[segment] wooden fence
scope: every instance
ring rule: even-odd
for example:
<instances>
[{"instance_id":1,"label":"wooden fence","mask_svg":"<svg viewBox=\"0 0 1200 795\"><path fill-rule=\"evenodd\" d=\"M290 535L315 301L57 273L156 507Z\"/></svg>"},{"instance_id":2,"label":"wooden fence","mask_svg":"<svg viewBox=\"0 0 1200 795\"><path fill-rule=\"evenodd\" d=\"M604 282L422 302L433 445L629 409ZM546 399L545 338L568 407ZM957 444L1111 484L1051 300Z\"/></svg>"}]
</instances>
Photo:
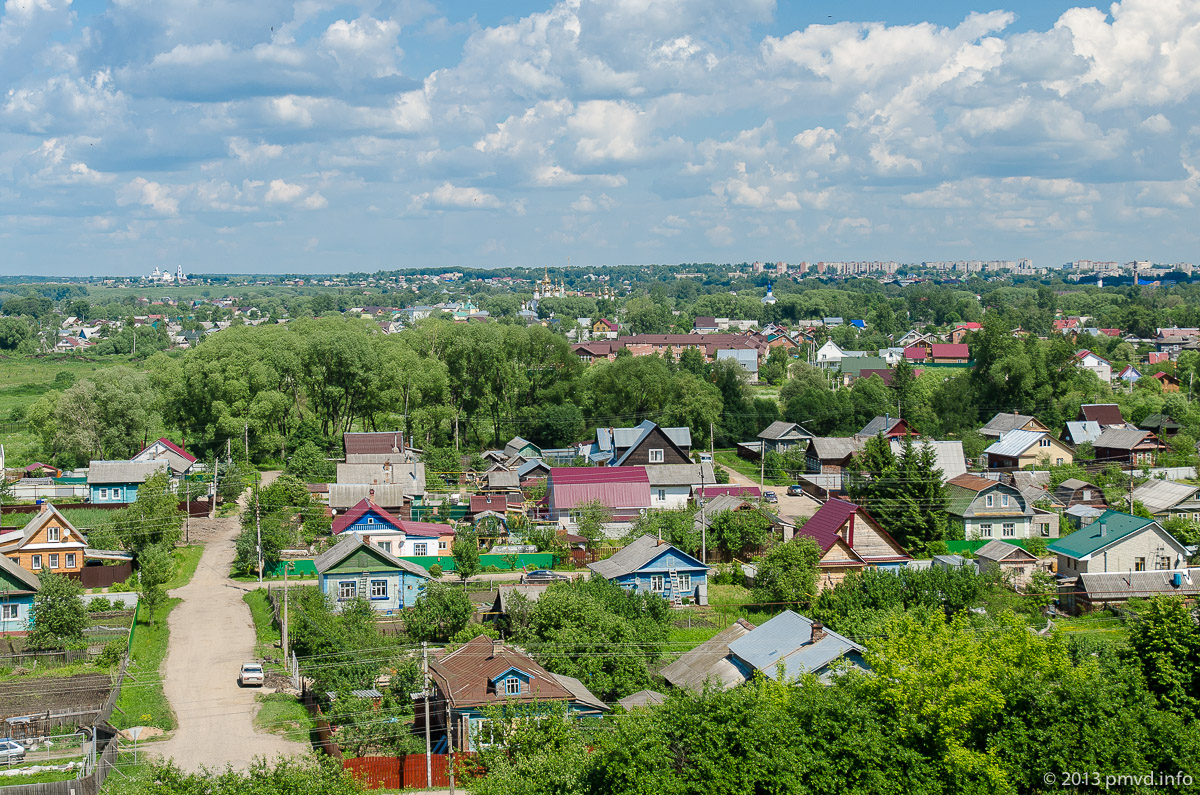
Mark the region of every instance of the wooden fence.
<instances>
[{"instance_id":1,"label":"wooden fence","mask_svg":"<svg viewBox=\"0 0 1200 795\"><path fill-rule=\"evenodd\" d=\"M117 762L119 750L119 742L116 730L106 724L99 724L95 727L97 752L95 763L78 778L55 782L6 786L0 786L0 795L98 795L109 773L113 771Z\"/></svg>"},{"instance_id":2,"label":"wooden fence","mask_svg":"<svg viewBox=\"0 0 1200 795\"><path fill-rule=\"evenodd\" d=\"M411 754L398 757L362 757L343 760L343 766L367 789L403 789L426 788L426 756L422 754ZM432 754L430 758L432 777L431 788L447 788L450 784L450 773L455 758L447 754Z\"/></svg>"}]
</instances>

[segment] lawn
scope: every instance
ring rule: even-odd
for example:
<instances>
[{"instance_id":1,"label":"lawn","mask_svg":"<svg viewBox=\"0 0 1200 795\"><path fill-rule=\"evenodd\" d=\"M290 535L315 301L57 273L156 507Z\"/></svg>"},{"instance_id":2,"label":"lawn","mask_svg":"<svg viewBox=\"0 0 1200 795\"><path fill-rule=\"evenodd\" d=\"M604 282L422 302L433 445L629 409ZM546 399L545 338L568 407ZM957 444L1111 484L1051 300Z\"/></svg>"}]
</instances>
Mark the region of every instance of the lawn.
<instances>
[{"instance_id":1,"label":"lawn","mask_svg":"<svg viewBox=\"0 0 1200 795\"><path fill-rule=\"evenodd\" d=\"M139 615L131 645L132 659L129 670L133 677L127 677L112 717L112 724L119 730L139 725L155 726L169 732L176 727L175 716L163 692L160 669L167 652L169 638L168 613L183 600L169 597L152 624Z\"/></svg>"},{"instance_id":2,"label":"lawn","mask_svg":"<svg viewBox=\"0 0 1200 795\"><path fill-rule=\"evenodd\" d=\"M265 589L256 589L244 594L243 599L249 607L255 628L256 640L255 658L259 659L272 658L279 652L281 645L281 636L280 629L274 625L272 609ZM281 671L283 666L277 666Z\"/></svg>"},{"instance_id":3,"label":"lawn","mask_svg":"<svg viewBox=\"0 0 1200 795\"><path fill-rule=\"evenodd\" d=\"M172 553L176 565L174 574L164 587L169 590L181 587L187 584L195 573L204 550L200 544L175 548Z\"/></svg>"},{"instance_id":4,"label":"lawn","mask_svg":"<svg viewBox=\"0 0 1200 795\"><path fill-rule=\"evenodd\" d=\"M751 461L740 457L733 450L715 450L715 462L721 464L758 483L760 478L760 464L756 461ZM786 486L793 482L789 477L782 478L765 478L764 483L769 486Z\"/></svg>"},{"instance_id":5,"label":"lawn","mask_svg":"<svg viewBox=\"0 0 1200 795\"><path fill-rule=\"evenodd\" d=\"M33 356L0 356L0 414L0 420L7 421L23 419L24 409L52 390L64 390L98 370L121 364L128 364L127 357L117 356L100 358L67 354L52 354Z\"/></svg>"},{"instance_id":6,"label":"lawn","mask_svg":"<svg viewBox=\"0 0 1200 795\"><path fill-rule=\"evenodd\" d=\"M0 775L0 787L45 783L71 780L77 778L78 772L78 767L74 767L68 770L50 770L26 774ZM51 762L41 764L52 764L56 766L66 764L69 760L82 764L82 757L72 760L56 759ZM31 766L38 766L33 760L27 759Z\"/></svg>"},{"instance_id":7,"label":"lawn","mask_svg":"<svg viewBox=\"0 0 1200 795\"><path fill-rule=\"evenodd\" d=\"M286 736L294 740L303 741L315 726L308 711L297 697L284 693L258 694L257 699L262 705L254 718L255 728L261 731Z\"/></svg>"}]
</instances>

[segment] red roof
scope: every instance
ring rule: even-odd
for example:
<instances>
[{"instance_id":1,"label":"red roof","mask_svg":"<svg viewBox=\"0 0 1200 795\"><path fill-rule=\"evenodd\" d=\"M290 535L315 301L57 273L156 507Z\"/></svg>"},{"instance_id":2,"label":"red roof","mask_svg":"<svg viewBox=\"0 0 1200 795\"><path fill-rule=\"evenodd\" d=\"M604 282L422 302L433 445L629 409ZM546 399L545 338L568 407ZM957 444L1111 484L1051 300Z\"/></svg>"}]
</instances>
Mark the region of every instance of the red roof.
<instances>
[{"instance_id":1,"label":"red roof","mask_svg":"<svg viewBox=\"0 0 1200 795\"><path fill-rule=\"evenodd\" d=\"M645 467L624 467L554 467L549 472L547 497L551 496L550 505L554 511L570 510L581 503L597 500L611 510L650 508L650 489Z\"/></svg>"},{"instance_id":2,"label":"red roof","mask_svg":"<svg viewBox=\"0 0 1200 795\"><path fill-rule=\"evenodd\" d=\"M809 536L815 540L823 552L827 551L835 544L839 537L838 532L858 509L857 505L837 498L828 500L802 527L796 527L796 534Z\"/></svg>"},{"instance_id":3,"label":"red roof","mask_svg":"<svg viewBox=\"0 0 1200 795\"><path fill-rule=\"evenodd\" d=\"M752 497L757 498L762 495L758 486L729 485L713 485L711 486L705 486L697 490L697 495L702 498L706 499L718 496Z\"/></svg>"},{"instance_id":4,"label":"red roof","mask_svg":"<svg viewBox=\"0 0 1200 795\"><path fill-rule=\"evenodd\" d=\"M904 349L904 357L907 359L925 359L927 356L927 352L925 348L921 346L909 346Z\"/></svg>"},{"instance_id":5,"label":"red roof","mask_svg":"<svg viewBox=\"0 0 1200 795\"><path fill-rule=\"evenodd\" d=\"M388 524L400 530L400 520L382 508L372 503L365 497L344 513L334 518L332 525L332 533L337 534L342 532L368 512L372 511Z\"/></svg>"},{"instance_id":6,"label":"red roof","mask_svg":"<svg viewBox=\"0 0 1200 795\"><path fill-rule=\"evenodd\" d=\"M508 503L506 497L502 495L473 495L470 499L469 513L473 515L481 513L485 511L491 511L504 514L508 507Z\"/></svg>"},{"instance_id":7,"label":"red roof","mask_svg":"<svg viewBox=\"0 0 1200 795\"><path fill-rule=\"evenodd\" d=\"M602 324L611 331L618 331L618 326L616 323L605 318L601 318L598 323Z\"/></svg>"},{"instance_id":8,"label":"red roof","mask_svg":"<svg viewBox=\"0 0 1200 795\"><path fill-rule=\"evenodd\" d=\"M1104 328L1099 331L1106 336L1115 337L1119 336L1121 333L1121 329L1111 328Z\"/></svg>"},{"instance_id":9,"label":"red roof","mask_svg":"<svg viewBox=\"0 0 1200 795\"><path fill-rule=\"evenodd\" d=\"M935 359L940 358L969 358L969 349L967 344L963 343L935 343L931 345L932 350L932 354Z\"/></svg>"},{"instance_id":10,"label":"red roof","mask_svg":"<svg viewBox=\"0 0 1200 795\"><path fill-rule=\"evenodd\" d=\"M453 535L455 531L453 526L440 523L400 520L399 526L406 536L437 537Z\"/></svg>"},{"instance_id":11,"label":"red roof","mask_svg":"<svg viewBox=\"0 0 1200 795\"><path fill-rule=\"evenodd\" d=\"M194 463L198 460L182 448L164 437L156 440L172 451L184 458L190 463Z\"/></svg>"},{"instance_id":12,"label":"red roof","mask_svg":"<svg viewBox=\"0 0 1200 795\"><path fill-rule=\"evenodd\" d=\"M967 323L956 324L955 329L982 330L982 324L978 322L965 322Z\"/></svg>"},{"instance_id":13,"label":"red roof","mask_svg":"<svg viewBox=\"0 0 1200 795\"><path fill-rule=\"evenodd\" d=\"M1095 421L1102 425L1123 425L1125 421L1117 404L1086 404L1081 406L1079 416L1086 421Z\"/></svg>"}]
</instances>

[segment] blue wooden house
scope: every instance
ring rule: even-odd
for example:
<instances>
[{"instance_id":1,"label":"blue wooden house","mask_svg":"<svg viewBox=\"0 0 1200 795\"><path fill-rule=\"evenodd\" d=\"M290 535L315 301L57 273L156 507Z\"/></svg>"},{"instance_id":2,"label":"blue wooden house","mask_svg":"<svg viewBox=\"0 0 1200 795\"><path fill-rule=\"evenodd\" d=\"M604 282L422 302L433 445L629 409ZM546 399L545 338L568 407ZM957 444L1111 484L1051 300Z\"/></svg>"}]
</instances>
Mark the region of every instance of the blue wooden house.
<instances>
[{"instance_id":1,"label":"blue wooden house","mask_svg":"<svg viewBox=\"0 0 1200 795\"><path fill-rule=\"evenodd\" d=\"M27 631L30 627L34 596L41 586L38 577L15 562L5 555L0 555L0 634Z\"/></svg>"},{"instance_id":2,"label":"blue wooden house","mask_svg":"<svg viewBox=\"0 0 1200 795\"><path fill-rule=\"evenodd\" d=\"M93 461L89 464L87 481L92 504L111 503L131 503L136 501L138 488L149 478L162 472L169 472L169 462L164 459L143 461Z\"/></svg>"},{"instance_id":3,"label":"blue wooden house","mask_svg":"<svg viewBox=\"0 0 1200 795\"><path fill-rule=\"evenodd\" d=\"M593 572L636 593L656 593L678 606L686 601L703 605L708 605L707 583L708 567L700 561L669 544L649 536L641 536L609 558L588 565Z\"/></svg>"},{"instance_id":4,"label":"blue wooden house","mask_svg":"<svg viewBox=\"0 0 1200 795\"><path fill-rule=\"evenodd\" d=\"M375 611L387 614L414 606L431 576L427 570L416 564L398 559L373 544L367 543L358 535L348 534L334 546L315 559L319 587L332 601L336 607L355 598L367 599Z\"/></svg>"}]
</instances>

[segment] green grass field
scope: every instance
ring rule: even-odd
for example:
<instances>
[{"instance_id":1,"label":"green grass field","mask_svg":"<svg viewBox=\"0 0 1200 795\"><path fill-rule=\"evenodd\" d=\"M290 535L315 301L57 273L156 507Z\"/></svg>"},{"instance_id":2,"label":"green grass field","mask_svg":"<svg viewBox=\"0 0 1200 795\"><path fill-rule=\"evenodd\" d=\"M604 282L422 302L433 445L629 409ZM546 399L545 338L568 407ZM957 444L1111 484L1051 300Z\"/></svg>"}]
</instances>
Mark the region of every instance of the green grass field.
<instances>
[{"instance_id":1,"label":"green grass field","mask_svg":"<svg viewBox=\"0 0 1200 795\"><path fill-rule=\"evenodd\" d=\"M286 736L291 740L303 741L314 727L311 716L297 697L284 693L266 693L256 696L261 705L254 719L254 726L261 731Z\"/></svg>"},{"instance_id":2,"label":"green grass field","mask_svg":"<svg viewBox=\"0 0 1200 795\"><path fill-rule=\"evenodd\" d=\"M45 783L70 780L77 778L78 769L73 768L69 770L53 771L44 771L35 773L23 774L16 773L0 776L0 787ZM40 764L61 765L71 762L82 763L83 757L63 759L55 759L48 762L40 762L32 758L27 758L27 766L36 766ZM30 756L36 756L35 752L30 752Z\"/></svg>"},{"instance_id":3,"label":"green grass field","mask_svg":"<svg viewBox=\"0 0 1200 795\"><path fill-rule=\"evenodd\" d=\"M740 457L733 450L715 450L715 457L716 463L726 466L758 484L760 476L760 464L756 461L751 461ZM782 479L767 477L764 482L768 486L786 486L794 481L787 478Z\"/></svg>"},{"instance_id":4,"label":"green grass field","mask_svg":"<svg viewBox=\"0 0 1200 795\"><path fill-rule=\"evenodd\" d=\"M49 391L66 389L78 381L104 368L128 363L127 356L93 357L70 354L51 354L43 356L0 356L0 421L11 421L19 418L12 413L17 409L23 415L24 409Z\"/></svg>"},{"instance_id":5,"label":"green grass field","mask_svg":"<svg viewBox=\"0 0 1200 795\"><path fill-rule=\"evenodd\" d=\"M177 548L171 552L176 564L175 572L171 579L166 583L165 587L168 591L186 585L195 573L204 550L202 545L191 545Z\"/></svg>"},{"instance_id":6,"label":"green grass field","mask_svg":"<svg viewBox=\"0 0 1200 795\"><path fill-rule=\"evenodd\" d=\"M255 628L256 638L255 658L260 660L280 656L281 632L274 624L272 610L265 589L255 589L244 594L243 599L249 607ZM283 666L278 664L267 664L268 668L283 671Z\"/></svg>"},{"instance_id":7,"label":"green grass field","mask_svg":"<svg viewBox=\"0 0 1200 795\"><path fill-rule=\"evenodd\" d=\"M126 680L112 716L112 724L119 730L139 725L153 726L169 731L176 727L175 715L162 689L161 666L166 656L169 638L168 613L183 600L170 597L151 623L139 616L132 642L132 660L129 670L134 678Z\"/></svg>"}]
</instances>

